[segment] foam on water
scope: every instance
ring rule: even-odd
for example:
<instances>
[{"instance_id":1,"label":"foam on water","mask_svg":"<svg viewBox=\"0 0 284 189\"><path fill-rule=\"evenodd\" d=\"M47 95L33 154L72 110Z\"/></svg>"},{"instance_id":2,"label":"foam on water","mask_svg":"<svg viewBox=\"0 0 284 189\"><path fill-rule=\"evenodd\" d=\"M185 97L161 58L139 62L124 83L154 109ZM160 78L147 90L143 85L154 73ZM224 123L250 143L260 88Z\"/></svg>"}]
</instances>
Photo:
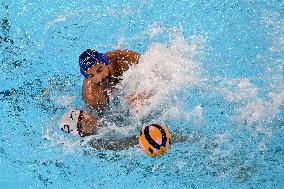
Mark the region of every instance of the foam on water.
<instances>
[{"instance_id":1,"label":"foam on water","mask_svg":"<svg viewBox=\"0 0 284 189\"><path fill-rule=\"evenodd\" d=\"M272 32L267 33L267 37L270 42L270 46L267 51L257 54L256 59L266 68L263 73L252 78L238 78L230 80L228 79L222 79L220 90L226 101L230 102L234 102L238 104L238 106L232 119L240 123L245 123L249 125L266 125L273 121L280 112L284 101L284 86L283 69L284 59L283 55L284 51L283 46L283 35L284 31L283 27L284 21L278 18L280 17L279 13L270 13L264 12L262 18L262 23L267 27L271 27Z\"/></svg>"},{"instance_id":2,"label":"foam on water","mask_svg":"<svg viewBox=\"0 0 284 189\"><path fill-rule=\"evenodd\" d=\"M194 36L189 44L181 34L177 34L175 38L168 44L153 43L148 49L145 54L141 56L140 64L132 67L123 75L121 84L117 88L124 91L125 95L144 93L151 94L149 98L144 101L138 102L132 110L132 112L136 119L140 119L153 111L167 111L167 109L181 105L177 95L176 97L177 92L182 90L186 87L200 87L204 86L204 82L207 78L203 71L202 64L196 62L195 57L197 48L202 48L201 46L197 46L194 40L198 40L198 44L204 43L204 38Z\"/></svg>"}]
</instances>

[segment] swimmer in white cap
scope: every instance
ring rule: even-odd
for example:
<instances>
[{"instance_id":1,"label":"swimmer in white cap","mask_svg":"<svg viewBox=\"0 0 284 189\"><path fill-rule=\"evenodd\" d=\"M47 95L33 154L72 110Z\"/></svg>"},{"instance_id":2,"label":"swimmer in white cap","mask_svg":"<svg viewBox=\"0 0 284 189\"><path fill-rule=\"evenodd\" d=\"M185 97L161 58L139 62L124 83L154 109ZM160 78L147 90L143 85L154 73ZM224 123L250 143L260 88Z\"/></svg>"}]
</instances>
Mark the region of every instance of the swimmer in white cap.
<instances>
[{"instance_id":1,"label":"swimmer in white cap","mask_svg":"<svg viewBox=\"0 0 284 189\"><path fill-rule=\"evenodd\" d=\"M101 127L98 123L97 119L89 114L89 113L84 112L81 110L73 110L64 114L62 118L59 123L59 127L64 131L67 133L70 133L74 135L83 137L95 134L97 133L99 128ZM122 139L108 138L101 138L96 140L92 140L90 141L90 145L96 149L101 150L121 150L126 149L133 146L137 144L137 136L133 135L135 136L128 136ZM186 136L178 135L174 132L172 137L175 139L175 142L184 142L188 139L187 138Z\"/></svg>"},{"instance_id":2,"label":"swimmer in white cap","mask_svg":"<svg viewBox=\"0 0 284 189\"><path fill-rule=\"evenodd\" d=\"M70 133L74 135L83 137L93 135L97 133L99 128L101 127L96 118L92 116L88 113L84 112L81 110L71 110L63 115L63 116L59 122L59 128L65 132ZM132 137L127 137L123 140L110 139L106 138L95 140L91 140L90 143L91 146L99 150L107 149L112 150L120 150L133 146L137 143L137 137L135 136L130 136Z\"/></svg>"},{"instance_id":3,"label":"swimmer in white cap","mask_svg":"<svg viewBox=\"0 0 284 189\"><path fill-rule=\"evenodd\" d=\"M91 135L96 134L99 128L100 127L101 127L96 118L88 113L83 111L84 110L72 110L64 114L59 123L59 127L64 131L67 133L71 133L71 134L80 136L82 137Z\"/></svg>"}]
</instances>

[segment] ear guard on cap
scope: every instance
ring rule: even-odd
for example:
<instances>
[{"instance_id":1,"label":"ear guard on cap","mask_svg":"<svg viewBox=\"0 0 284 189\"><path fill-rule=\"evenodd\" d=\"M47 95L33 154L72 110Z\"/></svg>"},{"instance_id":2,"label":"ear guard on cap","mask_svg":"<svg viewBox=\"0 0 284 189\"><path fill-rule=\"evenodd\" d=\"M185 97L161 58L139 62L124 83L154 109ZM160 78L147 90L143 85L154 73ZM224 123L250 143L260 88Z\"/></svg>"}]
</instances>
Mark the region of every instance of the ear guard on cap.
<instances>
[{"instance_id":1,"label":"ear guard on cap","mask_svg":"<svg viewBox=\"0 0 284 189\"><path fill-rule=\"evenodd\" d=\"M80 114L81 112L82 114L82 110L72 110L64 114L59 123L59 128L67 133L72 133L74 135L79 135L78 129L77 124L78 126L78 121Z\"/></svg>"}]
</instances>

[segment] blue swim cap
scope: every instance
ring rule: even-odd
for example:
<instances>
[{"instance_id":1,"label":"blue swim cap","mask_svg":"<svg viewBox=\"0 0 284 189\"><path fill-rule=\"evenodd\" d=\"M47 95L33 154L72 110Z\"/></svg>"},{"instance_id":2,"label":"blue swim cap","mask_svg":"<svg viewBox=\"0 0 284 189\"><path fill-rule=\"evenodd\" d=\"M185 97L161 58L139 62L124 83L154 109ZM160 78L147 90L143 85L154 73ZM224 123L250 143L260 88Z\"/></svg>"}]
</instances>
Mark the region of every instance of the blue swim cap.
<instances>
[{"instance_id":1,"label":"blue swim cap","mask_svg":"<svg viewBox=\"0 0 284 189\"><path fill-rule=\"evenodd\" d=\"M79 57L79 61L80 71L82 75L86 78L88 78L86 73L91 67L96 65L98 63L96 62L101 62L107 65L109 64L109 60L108 59L105 55L105 54L97 52L96 50L87 49L87 50L82 53Z\"/></svg>"}]
</instances>

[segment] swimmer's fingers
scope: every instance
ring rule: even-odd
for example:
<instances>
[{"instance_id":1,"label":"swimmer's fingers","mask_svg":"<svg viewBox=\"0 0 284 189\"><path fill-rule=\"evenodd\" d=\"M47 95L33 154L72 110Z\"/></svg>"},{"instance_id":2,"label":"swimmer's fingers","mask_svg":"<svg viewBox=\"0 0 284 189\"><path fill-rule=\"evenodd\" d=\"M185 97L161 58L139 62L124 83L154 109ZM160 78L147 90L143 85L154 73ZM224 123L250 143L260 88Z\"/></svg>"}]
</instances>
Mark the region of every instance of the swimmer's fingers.
<instances>
[{"instance_id":1,"label":"swimmer's fingers","mask_svg":"<svg viewBox=\"0 0 284 189\"><path fill-rule=\"evenodd\" d=\"M149 100L152 95L153 97L153 93L139 93L137 94L138 93L129 95L126 97L124 99L127 104L130 105L132 112L136 114L140 111L142 107L147 106L151 103L150 102Z\"/></svg>"},{"instance_id":2,"label":"swimmer's fingers","mask_svg":"<svg viewBox=\"0 0 284 189\"><path fill-rule=\"evenodd\" d=\"M130 94L132 95L125 96L124 99L125 100L131 100L134 96L134 94Z\"/></svg>"},{"instance_id":3,"label":"swimmer's fingers","mask_svg":"<svg viewBox=\"0 0 284 189\"><path fill-rule=\"evenodd\" d=\"M132 94L130 95L129 95L125 97L124 98L125 102L129 104L131 104L137 99L136 94Z\"/></svg>"},{"instance_id":4,"label":"swimmer's fingers","mask_svg":"<svg viewBox=\"0 0 284 189\"><path fill-rule=\"evenodd\" d=\"M136 101L143 101L150 98L150 97L154 95L153 94L152 92L148 93L147 92L143 92L141 93L136 93L126 96L124 99L126 103L131 104Z\"/></svg>"}]
</instances>

